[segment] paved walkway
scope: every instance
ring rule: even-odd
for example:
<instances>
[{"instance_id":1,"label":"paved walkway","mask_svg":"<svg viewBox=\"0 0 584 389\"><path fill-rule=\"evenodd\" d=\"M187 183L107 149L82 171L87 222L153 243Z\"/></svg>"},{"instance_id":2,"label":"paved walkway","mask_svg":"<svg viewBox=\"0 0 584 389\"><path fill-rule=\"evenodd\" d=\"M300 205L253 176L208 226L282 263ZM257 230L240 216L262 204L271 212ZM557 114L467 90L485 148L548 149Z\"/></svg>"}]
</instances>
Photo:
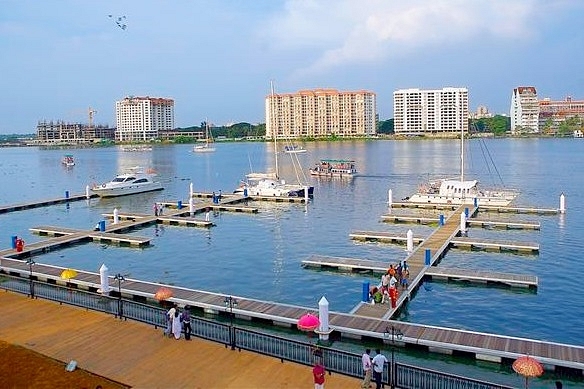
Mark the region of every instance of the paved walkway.
<instances>
[{"instance_id":1,"label":"paved walkway","mask_svg":"<svg viewBox=\"0 0 584 389\"><path fill-rule=\"evenodd\" d=\"M19 345L64 362L76 359L78 367L136 388L314 388L310 367L290 362L282 363L277 359L245 351L233 351L220 344L195 338L191 341L170 339L162 336L162 330L146 324L130 321L121 321L109 315L39 299L31 299L19 294L0 291L0 339L13 344ZM358 388L361 380L337 374L326 376L326 388Z\"/></svg>"}]
</instances>

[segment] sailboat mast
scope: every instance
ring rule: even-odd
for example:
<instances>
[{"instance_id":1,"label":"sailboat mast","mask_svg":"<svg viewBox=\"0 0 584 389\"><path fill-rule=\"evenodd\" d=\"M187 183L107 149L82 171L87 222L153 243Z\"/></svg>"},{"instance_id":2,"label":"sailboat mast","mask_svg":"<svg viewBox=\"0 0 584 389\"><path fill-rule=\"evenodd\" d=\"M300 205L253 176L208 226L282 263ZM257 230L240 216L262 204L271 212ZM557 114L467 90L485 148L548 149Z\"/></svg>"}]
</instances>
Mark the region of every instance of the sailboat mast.
<instances>
[{"instance_id":1,"label":"sailboat mast","mask_svg":"<svg viewBox=\"0 0 584 389\"><path fill-rule=\"evenodd\" d=\"M271 117L270 119L270 123L272 127L272 133L274 141L274 149L275 167L275 171L276 179L280 180L279 179L278 155L277 148L277 131L276 118L274 114L274 110L276 101L274 91L273 81L271 79L270 84L271 93L270 100L270 113Z\"/></svg>"},{"instance_id":2,"label":"sailboat mast","mask_svg":"<svg viewBox=\"0 0 584 389\"><path fill-rule=\"evenodd\" d=\"M463 182L464 180L464 128L465 127L461 126L461 170L461 176L460 181Z\"/></svg>"}]
</instances>

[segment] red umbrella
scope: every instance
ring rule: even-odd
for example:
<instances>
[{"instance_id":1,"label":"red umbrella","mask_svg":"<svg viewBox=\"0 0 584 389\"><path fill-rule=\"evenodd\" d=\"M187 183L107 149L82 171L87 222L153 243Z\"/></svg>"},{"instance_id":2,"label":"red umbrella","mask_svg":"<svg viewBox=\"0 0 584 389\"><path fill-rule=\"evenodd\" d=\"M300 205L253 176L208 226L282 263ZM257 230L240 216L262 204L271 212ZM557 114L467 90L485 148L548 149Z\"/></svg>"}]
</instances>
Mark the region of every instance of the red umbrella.
<instances>
[{"instance_id":1,"label":"red umbrella","mask_svg":"<svg viewBox=\"0 0 584 389\"><path fill-rule=\"evenodd\" d=\"M544 370L542 365L539 361L527 355L518 358L513 362L512 366L513 370L521 375L525 376L526 380L525 388L528 388L528 377L537 377L542 375Z\"/></svg>"},{"instance_id":2,"label":"red umbrella","mask_svg":"<svg viewBox=\"0 0 584 389\"><path fill-rule=\"evenodd\" d=\"M170 289L166 287L162 287L155 293L154 298L160 301L165 300L173 296L173 291Z\"/></svg>"},{"instance_id":3,"label":"red umbrella","mask_svg":"<svg viewBox=\"0 0 584 389\"><path fill-rule=\"evenodd\" d=\"M304 315L298 320L297 325L298 329L309 332L313 331L319 327L320 325L320 320L315 316L309 313Z\"/></svg>"}]
</instances>

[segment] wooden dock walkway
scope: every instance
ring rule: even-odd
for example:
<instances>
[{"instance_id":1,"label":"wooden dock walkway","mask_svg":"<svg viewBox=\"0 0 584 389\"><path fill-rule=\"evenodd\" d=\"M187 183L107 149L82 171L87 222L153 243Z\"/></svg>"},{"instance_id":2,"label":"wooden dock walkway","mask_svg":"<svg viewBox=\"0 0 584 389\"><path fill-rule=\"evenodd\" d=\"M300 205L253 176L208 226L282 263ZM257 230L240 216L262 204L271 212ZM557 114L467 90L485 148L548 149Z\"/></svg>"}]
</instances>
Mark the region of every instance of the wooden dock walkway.
<instances>
[{"instance_id":1,"label":"wooden dock walkway","mask_svg":"<svg viewBox=\"0 0 584 389\"><path fill-rule=\"evenodd\" d=\"M519 222L501 221L483 220L470 217L467 220L467 225L472 227L477 226L485 228L519 229L538 230L540 229L540 222ZM437 224L441 221L439 217L432 217L416 215L406 215L389 214L381 216L382 221L392 223L404 223L423 224L430 225Z\"/></svg>"},{"instance_id":2,"label":"wooden dock walkway","mask_svg":"<svg viewBox=\"0 0 584 389\"><path fill-rule=\"evenodd\" d=\"M125 384L133 388L186 388L236 389L245 388L313 388L312 372L310 367L247 351L233 351L221 344L193 337L191 341L170 339L161 335L161 330L139 322L118 320L106 314L38 299L30 299L20 294L1 292L0 297L0 308L3 313L0 317L0 339L27 348L62 362L64 367L71 360L77 361L78 367L99 375ZM357 388L361 380L339 374L326 375L326 386L332 388ZM22 374L23 367L19 365L14 374Z\"/></svg>"},{"instance_id":3,"label":"wooden dock walkway","mask_svg":"<svg viewBox=\"0 0 584 389\"><path fill-rule=\"evenodd\" d=\"M560 367L584 371L584 347L499 335L395 321L389 321L385 318L371 317L350 313L330 312L329 317L330 328L342 336L348 338L385 340L384 333L388 325L393 325L405 335L398 343L406 347L410 346L445 353L460 352L478 359L499 362L514 359L521 355L530 354L551 368ZM308 312L317 312L318 308L305 307L259 300L238 296L233 296L239 302L233 311L237 318L243 320L255 320L267 324L296 328L297 319ZM174 296L169 300L178 304L191 306L195 309L210 314L217 314L225 311L224 301L225 295L180 287L165 285L173 290ZM99 274L80 271L74 279L65 280L59 279L62 268L38 263L33 267L33 278L43 280L49 277L54 279L53 283L65 284L82 289L97 290L100 286ZM137 301L154 302L154 295L161 285L133 279L127 279L120 284L123 298ZM27 278L29 273L29 266L20 260L2 259L2 271ZM117 292L117 281L110 277L110 286ZM384 304L366 305L370 307L384 307Z\"/></svg>"},{"instance_id":4,"label":"wooden dock walkway","mask_svg":"<svg viewBox=\"0 0 584 389\"><path fill-rule=\"evenodd\" d=\"M5 213L48 206L83 200L87 200L87 196L84 194L75 194L68 197L67 196L45 200L27 202L9 205L4 206L0 206L0 214ZM90 197L97 197L97 195L90 195Z\"/></svg>"},{"instance_id":5,"label":"wooden dock walkway","mask_svg":"<svg viewBox=\"0 0 584 389\"><path fill-rule=\"evenodd\" d=\"M559 209L551 208L521 207L506 206L504 207L500 206L484 205L479 204L478 208L479 212L511 213L523 214L554 215L559 213ZM446 210L455 211L460 205L446 204L418 203L412 202L405 202L392 202L391 207L396 208L423 209ZM464 207L474 208L472 204L465 204Z\"/></svg>"}]
</instances>

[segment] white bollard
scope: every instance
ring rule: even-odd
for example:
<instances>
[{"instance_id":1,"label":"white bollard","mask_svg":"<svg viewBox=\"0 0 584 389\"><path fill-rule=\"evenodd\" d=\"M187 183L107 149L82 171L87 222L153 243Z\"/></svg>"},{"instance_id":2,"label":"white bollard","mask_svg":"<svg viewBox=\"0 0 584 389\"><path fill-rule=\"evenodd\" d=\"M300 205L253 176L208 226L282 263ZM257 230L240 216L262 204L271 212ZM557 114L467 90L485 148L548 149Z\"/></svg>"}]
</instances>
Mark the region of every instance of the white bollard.
<instances>
[{"instance_id":1,"label":"white bollard","mask_svg":"<svg viewBox=\"0 0 584 389\"><path fill-rule=\"evenodd\" d=\"M192 181L189 186L189 198L192 198L194 193L194 187Z\"/></svg>"},{"instance_id":2,"label":"white bollard","mask_svg":"<svg viewBox=\"0 0 584 389\"><path fill-rule=\"evenodd\" d=\"M560 199L560 209L559 209L561 214L564 214L566 209L565 206L565 195L562 193L561 192Z\"/></svg>"},{"instance_id":3,"label":"white bollard","mask_svg":"<svg viewBox=\"0 0 584 389\"><path fill-rule=\"evenodd\" d=\"M113 224L115 224L119 223L119 212L117 208L114 208L113 213Z\"/></svg>"},{"instance_id":4,"label":"white bollard","mask_svg":"<svg viewBox=\"0 0 584 389\"><path fill-rule=\"evenodd\" d=\"M189 208L190 216L193 217L194 215L194 199L191 195L191 197L189 197Z\"/></svg>"},{"instance_id":5,"label":"white bollard","mask_svg":"<svg viewBox=\"0 0 584 389\"><path fill-rule=\"evenodd\" d=\"M460 217L460 227L461 233L465 234L466 232L466 222L467 222L465 213L463 212Z\"/></svg>"},{"instance_id":6,"label":"white bollard","mask_svg":"<svg viewBox=\"0 0 584 389\"><path fill-rule=\"evenodd\" d=\"M318 306L319 304L319 319L320 323L318 331L319 335L319 339L322 341L328 341L330 332L329 327L329 303L327 299L323 296L320 300Z\"/></svg>"},{"instance_id":7,"label":"white bollard","mask_svg":"<svg viewBox=\"0 0 584 389\"><path fill-rule=\"evenodd\" d=\"M309 186L305 186L304 189L304 195L305 203L307 204L309 200L308 187Z\"/></svg>"},{"instance_id":8,"label":"white bollard","mask_svg":"<svg viewBox=\"0 0 584 389\"><path fill-rule=\"evenodd\" d=\"M412 253L413 251L413 233L411 229L409 230L408 230L406 235L407 237L407 251L408 253Z\"/></svg>"},{"instance_id":9,"label":"white bollard","mask_svg":"<svg viewBox=\"0 0 584 389\"><path fill-rule=\"evenodd\" d=\"M393 202L393 200L392 189L389 189L388 192L388 208L391 210Z\"/></svg>"},{"instance_id":10,"label":"white bollard","mask_svg":"<svg viewBox=\"0 0 584 389\"><path fill-rule=\"evenodd\" d=\"M108 273L109 269L107 268L105 264L102 264L99 271L100 271L101 295L108 295L110 290L109 285L109 277Z\"/></svg>"},{"instance_id":11,"label":"white bollard","mask_svg":"<svg viewBox=\"0 0 584 389\"><path fill-rule=\"evenodd\" d=\"M90 189L89 185L86 185L85 192L87 200L88 198L89 200L91 196L90 195Z\"/></svg>"},{"instance_id":12,"label":"white bollard","mask_svg":"<svg viewBox=\"0 0 584 389\"><path fill-rule=\"evenodd\" d=\"M205 221L208 222L210 221L210 211L207 211L205 215Z\"/></svg>"}]
</instances>

